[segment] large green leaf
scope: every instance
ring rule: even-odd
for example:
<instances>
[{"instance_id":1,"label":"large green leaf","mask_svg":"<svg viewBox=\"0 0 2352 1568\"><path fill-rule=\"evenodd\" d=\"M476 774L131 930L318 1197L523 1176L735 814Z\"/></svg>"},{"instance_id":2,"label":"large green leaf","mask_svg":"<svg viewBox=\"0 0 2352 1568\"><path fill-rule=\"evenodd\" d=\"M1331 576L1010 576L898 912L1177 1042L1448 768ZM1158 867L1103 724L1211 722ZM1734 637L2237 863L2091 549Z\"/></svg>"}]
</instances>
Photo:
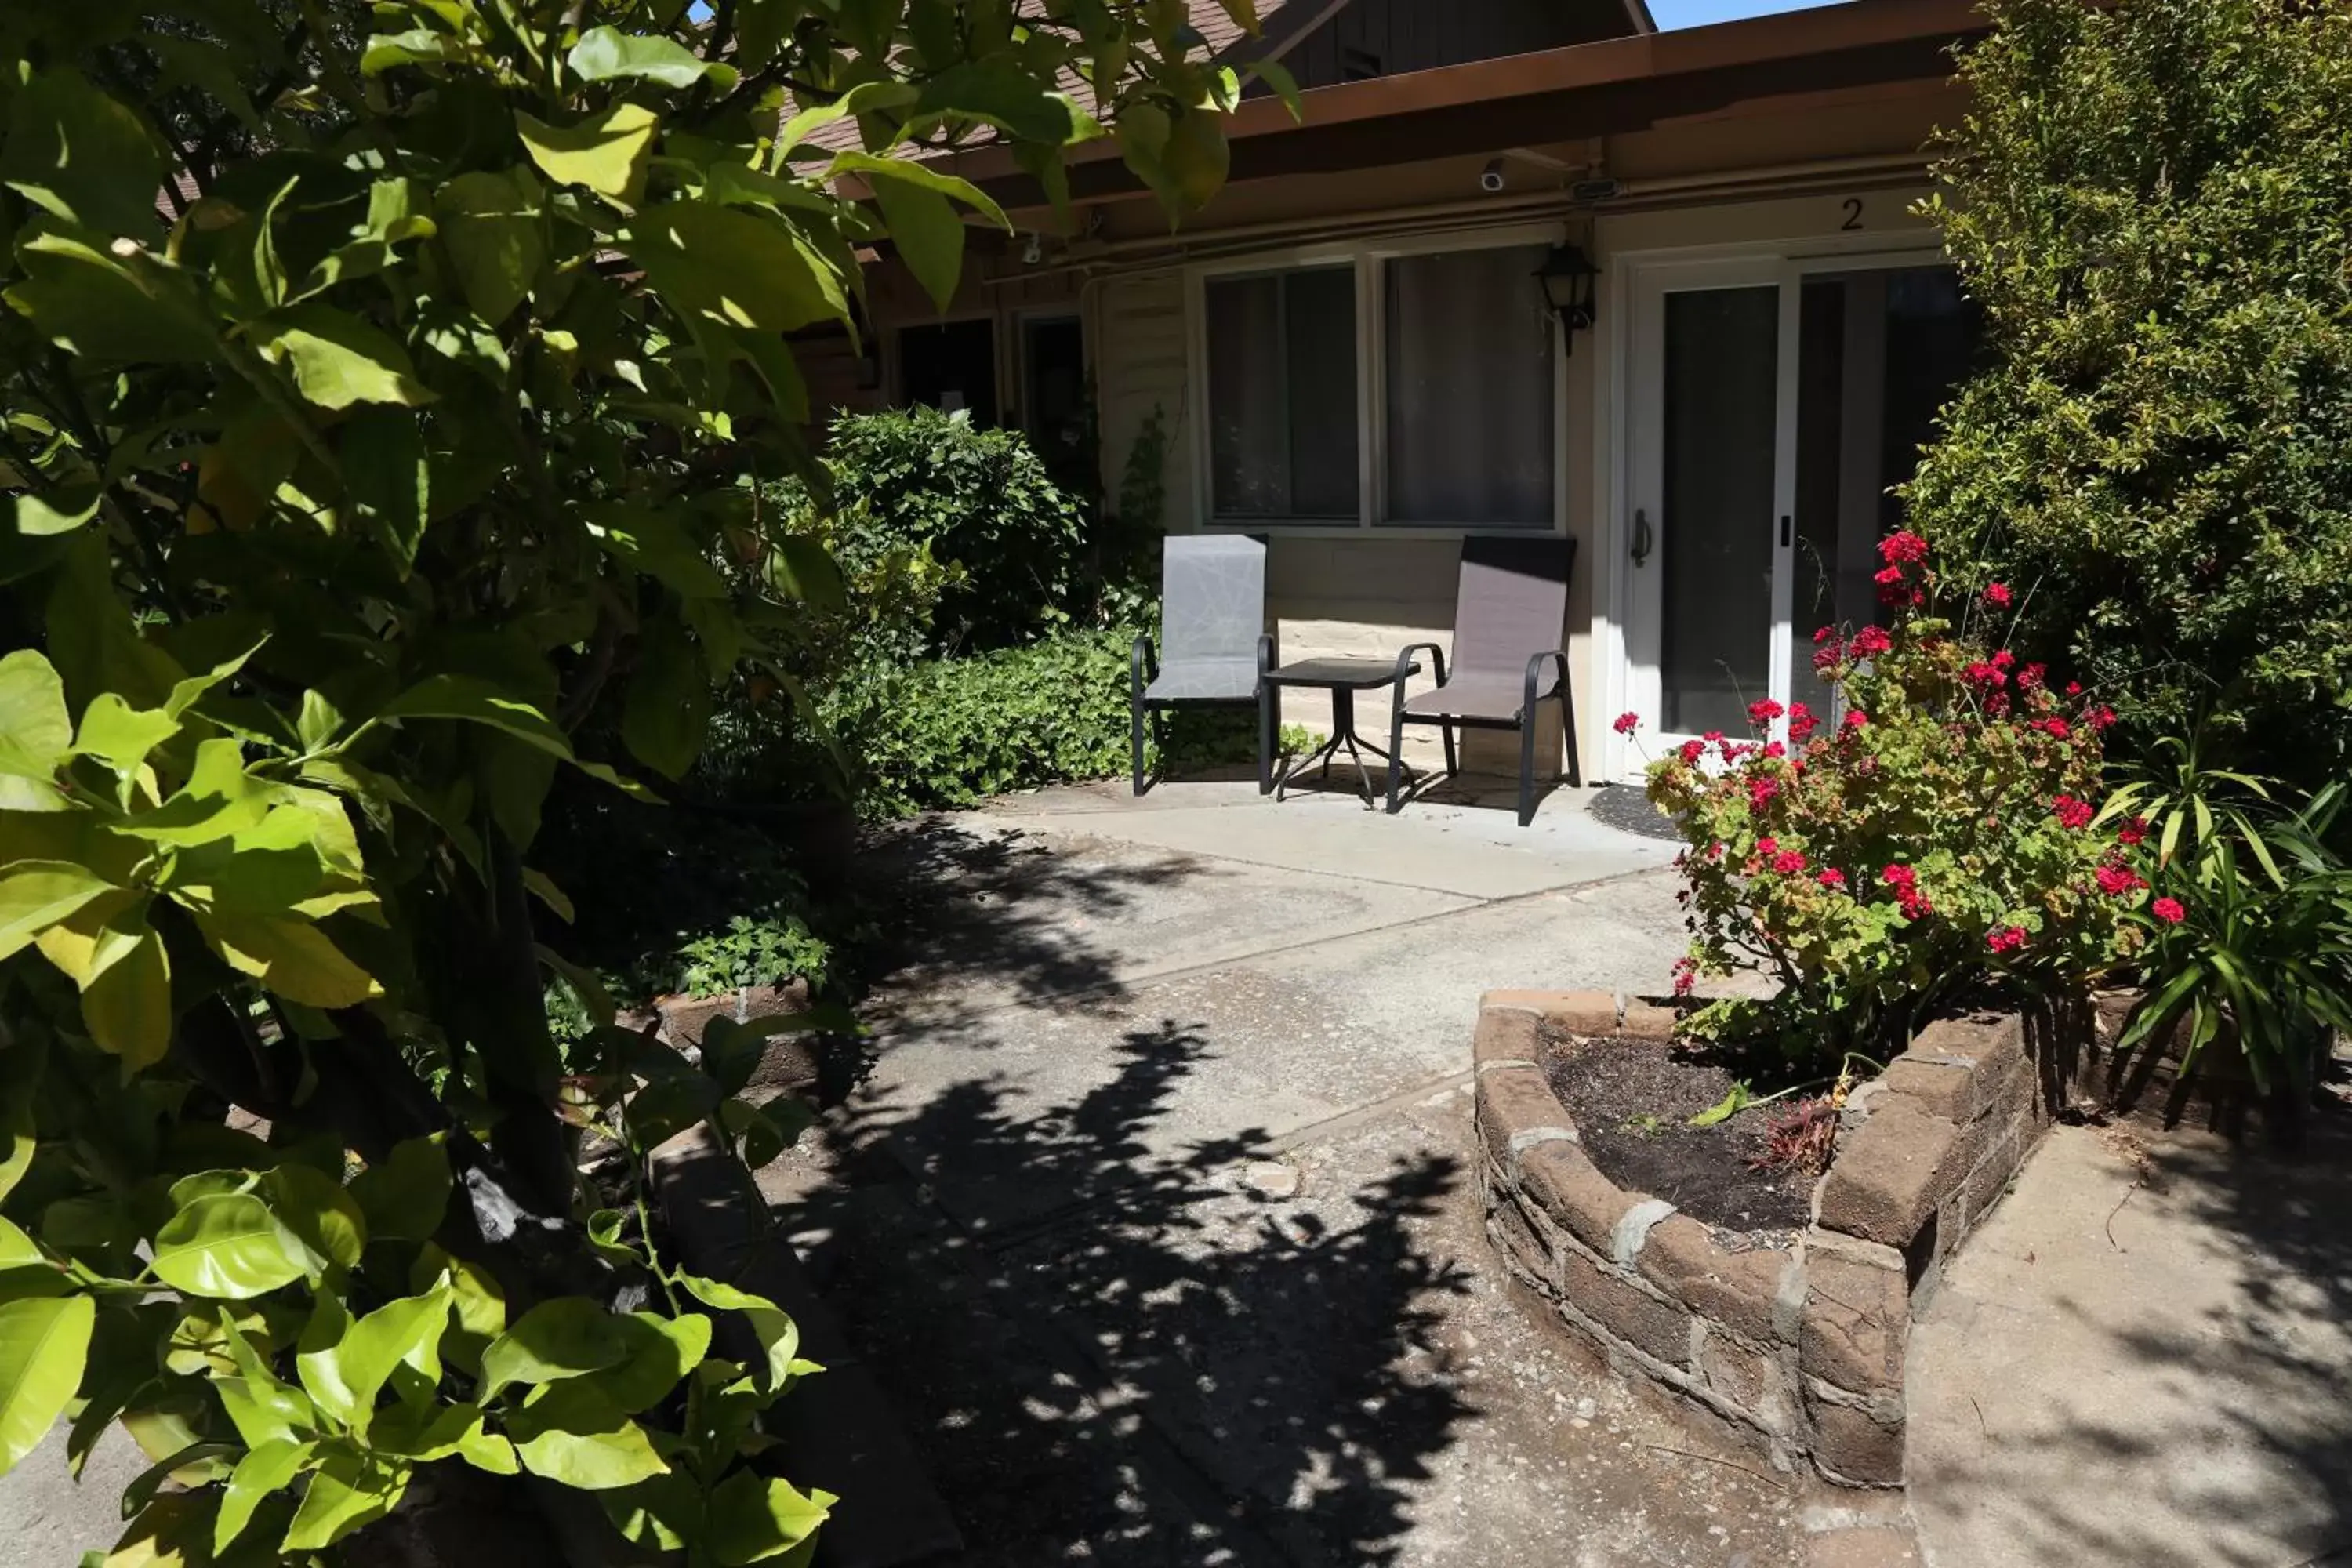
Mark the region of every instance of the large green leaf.
<instances>
[{"instance_id":1,"label":"large green leaf","mask_svg":"<svg viewBox=\"0 0 2352 1568\"><path fill-rule=\"evenodd\" d=\"M73 353L93 360L162 363L205 362L219 357L221 344L192 281L177 267L142 249L121 254L68 233L47 232L19 241L16 249L25 279L5 292L7 304L29 319L45 337Z\"/></svg>"},{"instance_id":2,"label":"large green leaf","mask_svg":"<svg viewBox=\"0 0 2352 1568\"><path fill-rule=\"evenodd\" d=\"M346 1188L332 1177L299 1161L289 1161L275 1167L261 1180L260 1194L281 1221L313 1254L320 1268L357 1268L364 1252L368 1233L362 1211Z\"/></svg>"},{"instance_id":3,"label":"large green leaf","mask_svg":"<svg viewBox=\"0 0 2352 1568\"><path fill-rule=\"evenodd\" d=\"M1074 139L1082 130L1068 100L1051 90L1049 84L1004 58L992 60L963 62L942 70L923 84L912 113L922 118L937 115L991 123L1023 141L1059 143Z\"/></svg>"},{"instance_id":4,"label":"large green leaf","mask_svg":"<svg viewBox=\"0 0 2352 1568\"><path fill-rule=\"evenodd\" d=\"M0 959L23 948L46 928L66 919L96 898L119 889L84 866L62 861L22 860L0 870Z\"/></svg>"},{"instance_id":5,"label":"large green leaf","mask_svg":"<svg viewBox=\"0 0 2352 1568\"><path fill-rule=\"evenodd\" d=\"M577 184L628 205L635 205L642 194L646 161L659 125L658 116L645 106L622 100L571 126L552 126L518 110L515 121L526 148L541 172L558 184Z\"/></svg>"},{"instance_id":6,"label":"large green leaf","mask_svg":"<svg viewBox=\"0 0 2352 1568\"><path fill-rule=\"evenodd\" d=\"M0 658L0 771L47 779L72 742L72 724L67 706L63 682L45 655L36 648L21 648Z\"/></svg>"},{"instance_id":7,"label":"large green leaf","mask_svg":"<svg viewBox=\"0 0 2352 1568\"><path fill-rule=\"evenodd\" d=\"M275 792L245 771L242 742L231 738L218 737L200 742L188 780L175 795L154 810L138 814L119 825L119 831L157 844L187 847L225 839L257 826L268 816Z\"/></svg>"},{"instance_id":8,"label":"large green leaf","mask_svg":"<svg viewBox=\"0 0 2352 1568\"><path fill-rule=\"evenodd\" d=\"M440 1380L439 1342L449 1322L451 1293L444 1286L424 1294L394 1300L353 1322L333 1352L351 1404L346 1416L355 1432L364 1437L378 1396L397 1366L405 1362L433 1384Z\"/></svg>"},{"instance_id":9,"label":"large green leaf","mask_svg":"<svg viewBox=\"0 0 2352 1568\"><path fill-rule=\"evenodd\" d=\"M302 1243L281 1224L261 1199L249 1194L215 1194L199 1197L173 1215L156 1235L152 1268L160 1280L187 1294L226 1300L247 1300L292 1282L304 1275Z\"/></svg>"},{"instance_id":10,"label":"large green leaf","mask_svg":"<svg viewBox=\"0 0 2352 1568\"><path fill-rule=\"evenodd\" d=\"M239 1376L214 1378L212 1385L240 1437L250 1448L273 1441L310 1436L318 1425L318 1415L306 1393L281 1379L266 1364L234 1324L226 1331L231 1359L237 1365Z\"/></svg>"},{"instance_id":11,"label":"large green leaf","mask_svg":"<svg viewBox=\"0 0 2352 1568\"><path fill-rule=\"evenodd\" d=\"M349 1191L365 1215L371 1234L381 1238L421 1242L428 1240L442 1223L453 1184L447 1154L439 1136L407 1140L396 1144L384 1160L363 1170L351 1181Z\"/></svg>"},{"instance_id":12,"label":"large green leaf","mask_svg":"<svg viewBox=\"0 0 2352 1568\"><path fill-rule=\"evenodd\" d=\"M291 307L263 324L256 335L257 346L266 358L289 365L304 398L324 408L336 411L366 402L416 405L431 401L434 395L418 381L407 352L386 333L359 318L322 304L310 303Z\"/></svg>"},{"instance_id":13,"label":"large green leaf","mask_svg":"<svg viewBox=\"0 0 2352 1568\"><path fill-rule=\"evenodd\" d=\"M545 1386L508 1416L507 1427L524 1469L579 1489L602 1490L628 1486L669 1469L652 1447L644 1430L619 1410L608 1395L590 1382L573 1381Z\"/></svg>"},{"instance_id":14,"label":"large green leaf","mask_svg":"<svg viewBox=\"0 0 2352 1568\"><path fill-rule=\"evenodd\" d=\"M781 1556L812 1536L828 1515L832 1496L820 1490L805 1495L782 1479L767 1478L749 1469L740 1469L721 1482L710 1493L708 1516L709 1550L719 1568L740 1568Z\"/></svg>"},{"instance_id":15,"label":"large green leaf","mask_svg":"<svg viewBox=\"0 0 2352 1568\"><path fill-rule=\"evenodd\" d=\"M337 449L348 494L364 518L375 525L404 574L413 563L428 519L430 465L422 429L416 417L396 408L370 408L347 420L338 434Z\"/></svg>"},{"instance_id":16,"label":"large green leaf","mask_svg":"<svg viewBox=\"0 0 2352 1568\"><path fill-rule=\"evenodd\" d=\"M723 1282L682 1273L676 1276L677 1283L708 1307L743 1313L766 1358L766 1388L779 1389L789 1380L798 1353L799 1333L792 1317L770 1300Z\"/></svg>"},{"instance_id":17,"label":"large green leaf","mask_svg":"<svg viewBox=\"0 0 2352 1568\"><path fill-rule=\"evenodd\" d=\"M548 259L544 191L527 167L517 166L502 173L479 171L462 174L446 184L436 196L435 211L441 241L454 262L468 305L483 321L494 326L504 321L530 290Z\"/></svg>"},{"instance_id":18,"label":"large green leaf","mask_svg":"<svg viewBox=\"0 0 2352 1568\"><path fill-rule=\"evenodd\" d=\"M964 226L947 197L920 184L890 178L875 178L872 187L899 256L941 311L948 310L957 293L964 248Z\"/></svg>"},{"instance_id":19,"label":"large green leaf","mask_svg":"<svg viewBox=\"0 0 2352 1568\"><path fill-rule=\"evenodd\" d=\"M214 1553L224 1553L249 1522L255 1510L271 1494L286 1488L316 1453L315 1444L280 1437L251 1448L236 1465L224 1489L215 1526Z\"/></svg>"},{"instance_id":20,"label":"large green leaf","mask_svg":"<svg viewBox=\"0 0 2352 1568\"><path fill-rule=\"evenodd\" d=\"M162 1059L170 1048L173 1019L170 964L163 937L141 920L133 930L122 931L126 944L107 954L81 992L81 1016L94 1043L121 1059L125 1071L140 1071Z\"/></svg>"},{"instance_id":21,"label":"large green leaf","mask_svg":"<svg viewBox=\"0 0 2352 1568\"><path fill-rule=\"evenodd\" d=\"M891 80L861 83L833 102L815 104L800 110L781 129L772 154L772 168L781 169L793 152L801 147L814 132L843 118L910 107L921 95L910 83Z\"/></svg>"},{"instance_id":22,"label":"large green leaf","mask_svg":"<svg viewBox=\"0 0 2352 1568\"><path fill-rule=\"evenodd\" d=\"M75 752L98 758L122 773L134 771L152 749L177 732L180 725L162 709L134 709L114 691L99 692L85 710L76 736Z\"/></svg>"},{"instance_id":23,"label":"large green leaf","mask_svg":"<svg viewBox=\"0 0 2352 1568\"><path fill-rule=\"evenodd\" d=\"M335 1448L315 1470L280 1548L289 1553L322 1551L363 1526L389 1513L404 1493L412 1469L409 1464Z\"/></svg>"},{"instance_id":24,"label":"large green leaf","mask_svg":"<svg viewBox=\"0 0 2352 1568\"><path fill-rule=\"evenodd\" d=\"M635 570L648 574L687 599L724 599L729 592L727 583L675 517L644 507L623 503L609 503L588 510L591 531L608 552Z\"/></svg>"},{"instance_id":25,"label":"large green leaf","mask_svg":"<svg viewBox=\"0 0 2352 1568\"><path fill-rule=\"evenodd\" d=\"M711 675L680 618L667 615L649 626L629 680L623 715L622 735L633 756L671 779L682 777L700 752L710 715Z\"/></svg>"},{"instance_id":26,"label":"large green leaf","mask_svg":"<svg viewBox=\"0 0 2352 1568\"><path fill-rule=\"evenodd\" d=\"M6 142L0 151L0 182L53 215L108 235L153 235L161 226L155 205L165 172L156 143L136 114L68 67L34 72L29 81L16 87Z\"/></svg>"},{"instance_id":27,"label":"large green leaf","mask_svg":"<svg viewBox=\"0 0 2352 1568\"><path fill-rule=\"evenodd\" d=\"M5 1473L37 1446L61 1414L80 1383L95 1319L95 1306L87 1296L24 1299L0 1303L0 1473Z\"/></svg>"},{"instance_id":28,"label":"large green leaf","mask_svg":"<svg viewBox=\"0 0 2352 1568\"><path fill-rule=\"evenodd\" d=\"M688 89L707 77L722 89L732 86L738 75L731 66L705 62L671 37L625 35L610 26L595 27L583 36L567 57L567 65L585 81L627 79L650 80L673 89Z\"/></svg>"},{"instance_id":29,"label":"large green leaf","mask_svg":"<svg viewBox=\"0 0 2352 1568\"><path fill-rule=\"evenodd\" d=\"M696 1312L672 1319L646 1311L630 1315L639 1328L630 1335L636 1343L625 1361L612 1368L590 1375L594 1384L624 1413L634 1414L658 1403L707 1355L711 1339L712 1321Z\"/></svg>"},{"instance_id":30,"label":"large green leaf","mask_svg":"<svg viewBox=\"0 0 2352 1568\"><path fill-rule=\"evenodd\" d=\"M217 952L236 969L258 978L267 988L289 1000L325 1010L355 1005L381 994L379 984L341 952L323 931L305 921L215 910L196 914L197 924Z\"/></svg>"},{"instance_id":31,"label":"large green leaf","mask_svg":"<svg viewBox=\"0 0 2352 1568\"><path fill-rule=\"evenodd\" d=\"M628 1316L614 1313L585 1298L562 1297L534 1306L482 1352L482 1383L477 1399L486 1405L506 1387L518 1384L534 1385L585 1374L618 1364L636 1348L638 1325Z\"/></svg>"},{"instance_id":32,"label":"large green leaf","mask_svg":"<svg viewBox=\"0 0 2352 1568\"><path fill-rule=\"evenodd\" d=\"M829 180L847 174L863 178L878 192L884 184L923 188L967 205L999 228L1011 231L1011 223L998 204L972 183L912 160L880 157L862 152L847 151L836 154L822 177Z\"/></svg>"},{"instance_id":33,"label":"large green leaf","mask_svg":"<svg viewBox=\"0 0 2352 1568\"><path fill-rule=\"evenodd\" d=\"M675 310L730 325L769 331L790 331L822 321L849 320L843 280L831 262L783 222L762 213L693 201L677 201L642 212L620 238L625 251L644 268L656 293Z\"/></svg>"},{"instance_id":34,"label":"large green leaf","mask_svg":"<svg viewBox=\"0 0 2352 1568\"><path fill-rule=\"evenodd\" d=\"M488 725L567 761L573 755L567 737L539 707L490 682L467 676L440 675L426 678L389 702L377 715L379 720L446 719Z\"/></svg>"}]
</instances>

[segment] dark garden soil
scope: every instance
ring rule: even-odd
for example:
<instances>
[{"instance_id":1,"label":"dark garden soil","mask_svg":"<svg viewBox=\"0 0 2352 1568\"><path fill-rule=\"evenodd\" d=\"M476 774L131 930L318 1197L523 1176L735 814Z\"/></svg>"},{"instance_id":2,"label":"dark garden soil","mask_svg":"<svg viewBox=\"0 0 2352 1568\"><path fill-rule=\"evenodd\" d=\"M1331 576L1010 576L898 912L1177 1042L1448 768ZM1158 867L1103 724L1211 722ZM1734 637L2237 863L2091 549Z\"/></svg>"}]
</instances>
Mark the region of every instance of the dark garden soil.
<instances>
[{"instance_id":1,"label":"dark garden soil","mask_svg":"<svg viewBox=\"0 0 2352 1568\"><path fill-rule=\"evenodd\" d=\"M1696 1219L1724 1231L1746 1233L1795 1232L1805 1226L1815 1173L1762 1170L1750 1165L1766 1149L1768 1119L1785 1102L1742 1112L1717 1125L1692 1128L1688 1119L1725 1100L1735 1080L1727 1069L1685 1049L1651 1041L1589 1038L1548 1030L1545 1068L1552 1086L1574 1121L1583 1147L1597 1167L1621 1186L1663 1198Z\"/></svg>"}]
</instances>

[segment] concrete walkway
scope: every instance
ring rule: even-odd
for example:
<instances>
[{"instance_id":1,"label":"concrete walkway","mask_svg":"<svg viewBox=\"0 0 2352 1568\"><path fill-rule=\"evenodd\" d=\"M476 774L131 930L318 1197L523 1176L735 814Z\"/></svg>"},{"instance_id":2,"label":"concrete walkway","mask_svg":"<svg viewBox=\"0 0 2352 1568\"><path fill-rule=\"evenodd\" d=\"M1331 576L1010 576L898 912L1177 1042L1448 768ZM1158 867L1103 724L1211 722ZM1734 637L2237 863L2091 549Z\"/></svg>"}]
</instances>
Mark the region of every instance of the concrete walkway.
<instances>
[{"instance_id":1,"label":"concrete walkway","mask_svg":"<svg viewBox=\"0 0 2352 1568\"><path fill-rule=\"evenodd\" d=\"M2196 1135L2141 1139L2118 1130L2057 1128L1987 1226L1972 1236L1910 1340L1911 1493L1924 1546L1937 1568L2289 1568L2352 1561L2352 1135L2331 1121L2295 1163L2236 1152Z\"/></svg>"},{"instance_id":2,"label":"concrete walkway","mask_svg":"<svg viewBox=\"0 0 2352 1568\"><path fill-rule=\"evenodd\" d=\"M1857 1520L1853 1499L1816 1497L1605 1373L1509 1296L1489 1258L1470 1167L1466 1042L1481 990L1553 982L1656 990L1682 941L1668 844L1601 826L1565 791L1522 833L1506 812L1423 803L1391 819L1337 794L1266 803L1246 785L1176 784L1137 803L1119 785L1050 791L910 831L898 852L911 902L907 960L875 997L876 1064L821 1147L814 1138L762 1177L906 1420L971 1542L965 1568L1055 1563L1307 1565L1804 1565Z\"/></svg>"}]
</instances>

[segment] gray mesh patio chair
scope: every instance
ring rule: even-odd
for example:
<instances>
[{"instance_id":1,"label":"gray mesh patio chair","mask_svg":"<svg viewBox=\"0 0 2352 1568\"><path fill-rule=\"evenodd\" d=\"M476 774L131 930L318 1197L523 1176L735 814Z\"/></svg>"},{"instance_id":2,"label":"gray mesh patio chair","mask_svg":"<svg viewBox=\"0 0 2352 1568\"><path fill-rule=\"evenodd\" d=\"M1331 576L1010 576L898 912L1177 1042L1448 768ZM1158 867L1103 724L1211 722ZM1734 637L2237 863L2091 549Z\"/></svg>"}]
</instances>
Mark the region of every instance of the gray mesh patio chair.
<instances>
[{"instance_id":1,"label":"gray mesh patio chair","mask_svg":"<svg viewBox=\"0 0 2352 1568\"><path fill-rule=\"evenodd\" d=\"M1178 706L1255 704L1259 710L1259 782L1262 794L1270 788L1273 729L1272 705L1261 700L1260 677L1274 662L1274 639L1265 630L1264 542L1237 535L1170 535L1163 542L1162 647L1156 655L1149 637L1136 637L1130 655L1131 752L1134 792L1139 796L1146 788L1144 746L1147 714L1164 752L1163 710Z\"/></svg>"},{"instance_id":2,"label":"gray mesh patio chair","mask_svg":"<svg viewBox=\"0 0 2352 1568\"><path fill-rule=\"evenodd\" d=\"M1518 821L1524 827L1534 814L1535 740L1539 702L1555 698L1559 704L1570 785L1580 783L1566 655L1561 646L1575 540L1465 538L1457 586L1452 670L1434 644L1413 644L1400 652L1389 771L1389 812L1398 811L1402 768L1397 758L1405 723L1435 723L1443 728L1446 776L1458 773L1454 727L1517 729L1521 734ZM1436 689L1407 698L1402 674L1421 648L1433 655Z\"/></svg>"}]
</instances>

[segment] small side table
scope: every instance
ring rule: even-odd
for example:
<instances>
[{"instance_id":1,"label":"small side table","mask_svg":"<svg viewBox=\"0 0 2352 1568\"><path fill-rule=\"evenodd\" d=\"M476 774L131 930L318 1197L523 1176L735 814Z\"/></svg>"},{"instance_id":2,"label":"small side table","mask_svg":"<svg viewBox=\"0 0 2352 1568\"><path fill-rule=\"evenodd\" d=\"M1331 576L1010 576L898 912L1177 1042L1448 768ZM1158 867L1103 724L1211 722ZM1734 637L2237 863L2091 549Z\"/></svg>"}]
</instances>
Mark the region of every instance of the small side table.
<instances>
[{"instance_id":1,"label":"small side table","mask_svg":"<svg viewBox=\"0 0 2352 1568\"><path fill-rule=\"evenodd\" d=\"M1260 678L1261 701L1268 705L1266 720L1270 727L1279 689L1286 687L1318 688L1329 691L1333 730L1331 740L1282 773L1273 790L1278 802L1287 783L1319 760L1324 777L1343 745L1357 767L1368 807L1375 804L1370 773L1362 762L1362 752L1370 752L1386 763L1390 753L1360 738L1355 731L1354 694L1381 689L1421 670L1417 661L1401 666L1395 659L1336 657L1304 659L1267 670Z\"/></svg>"}]
</instances>

